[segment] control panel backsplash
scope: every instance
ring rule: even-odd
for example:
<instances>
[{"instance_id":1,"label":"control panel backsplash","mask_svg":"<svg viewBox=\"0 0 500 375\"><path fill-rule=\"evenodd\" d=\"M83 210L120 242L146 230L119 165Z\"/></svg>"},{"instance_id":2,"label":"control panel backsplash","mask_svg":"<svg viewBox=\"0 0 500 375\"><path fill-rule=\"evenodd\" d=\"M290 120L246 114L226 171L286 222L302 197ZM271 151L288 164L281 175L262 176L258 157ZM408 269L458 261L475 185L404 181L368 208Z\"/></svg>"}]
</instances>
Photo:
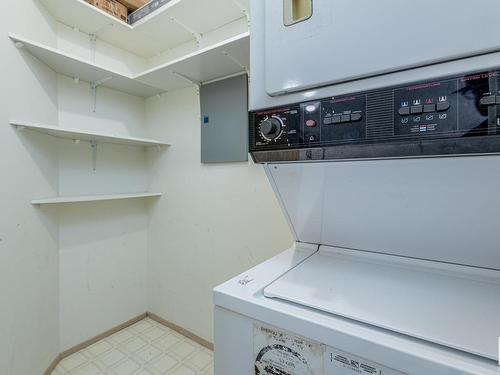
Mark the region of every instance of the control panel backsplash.
<instances>
[{"instance_id":1,"label":"control panel backsplash","mask_svg":"<svg viewBox=\"0 0 500 375\"><path fill-rule=\"evenodd\" d=\"M421 82L380 90L333 97L250 113L250 151L257 162L384 157L401 157L500 152L500 71L491 71L427 82Z\"/></svg>"}]
</instances>

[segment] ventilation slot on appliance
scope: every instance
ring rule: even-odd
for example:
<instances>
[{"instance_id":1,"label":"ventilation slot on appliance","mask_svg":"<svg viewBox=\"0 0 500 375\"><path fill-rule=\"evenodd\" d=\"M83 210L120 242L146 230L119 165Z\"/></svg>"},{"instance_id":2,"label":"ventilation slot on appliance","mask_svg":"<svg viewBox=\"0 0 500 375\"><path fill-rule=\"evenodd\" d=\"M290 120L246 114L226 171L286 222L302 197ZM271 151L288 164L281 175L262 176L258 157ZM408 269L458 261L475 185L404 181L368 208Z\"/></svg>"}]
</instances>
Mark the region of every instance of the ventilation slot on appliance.
<instances>
[{"instance_id":1,"label":"ventilation slot on appliance","mask_svg":"<svg viewBox=\"0 0 500 375\"><path fill-rule=\"evenodd\" d=\"M394 99L392 91L388 91L384 92L379 92L375 94L367 96L367 139L379 139L392 136L394 132L393 118L394 110Z\"/></svg>"},{"instance_id":2,"label":"ventilation slot on appliance","mask_svg":"<svg viewBox=\"0 0 500 375\"><path fill-rule=\"evenodd\" d=\"M283 0L284 14L284 22L285 26L289 26L309 19L312 15L313 9L312 4L312 0Z\"/></svg>"}]
</instances>

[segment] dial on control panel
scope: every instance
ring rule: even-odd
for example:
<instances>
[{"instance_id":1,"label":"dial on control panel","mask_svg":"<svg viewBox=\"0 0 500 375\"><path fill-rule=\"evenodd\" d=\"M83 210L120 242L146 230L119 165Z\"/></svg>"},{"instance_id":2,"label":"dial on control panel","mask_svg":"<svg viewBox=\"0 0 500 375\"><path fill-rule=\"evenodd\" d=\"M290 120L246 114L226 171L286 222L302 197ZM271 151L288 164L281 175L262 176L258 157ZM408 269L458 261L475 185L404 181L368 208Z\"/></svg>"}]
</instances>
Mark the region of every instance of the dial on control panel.
<instances>
[{"instance_id":1,"label":"dial on control panel","mask_svg":"<svg viewBox=\"0 0 500 375\"><path fill-rule=\"evenodd\" d=\"M281 134L282 130L283 124L281 119L275 116L266 119L261 122L260 127L260 131L263 137L269 140L273 140L275 139Z\"/></svg>"}]
</instances>

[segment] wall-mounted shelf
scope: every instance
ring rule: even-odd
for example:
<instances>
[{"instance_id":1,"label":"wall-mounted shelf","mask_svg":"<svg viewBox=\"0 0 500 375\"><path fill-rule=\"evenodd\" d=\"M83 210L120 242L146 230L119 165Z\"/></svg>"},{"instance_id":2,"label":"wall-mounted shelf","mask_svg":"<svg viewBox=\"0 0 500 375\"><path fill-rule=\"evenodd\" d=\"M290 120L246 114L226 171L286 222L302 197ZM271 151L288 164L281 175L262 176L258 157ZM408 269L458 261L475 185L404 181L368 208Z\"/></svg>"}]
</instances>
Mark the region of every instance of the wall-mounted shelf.
<instances>
[{"instance_id":1,"label":"wall-mounted shelf","mask_svg":"<svg viewBox=\"0 0 500 375\"><path fill-rule=\"evenodd\" d=\"M58 204L77 203L94 202L103 201L122 200L129 199L150 198L161 197L163 193L132 193L128 194L121 194L99 195L76 196L56 197L40 199L35 199L30 202L34 205L43 205Z\"/></svg>"},{"instance_id":2,"label":"wall-mounted shelf","mask_svg":"<svg viewBox=\"0 0 500 375\"><path fill-rule=\"evenodd\" d=\"M155 146L169 146L171 144L156 140L125 136L118 136L113 134L96 132L90 132L85 130L79 129L64 128L62 127L35 123L24 121L10 121L10 125L14 126L19 129L25 129L34 131L60 138L81 141L95 141L101 143L109 143L126 145L150 147Z\"/></svg>"},{"instance_id":3,"label":"wall-mounted shelf","mask_svg":"<svg viewBox=\"0 0 500 375\"><path fill-rule=\"evenodd\" d=\"M132 26L125 23L81 0L40 0L57 21L86 33L95 34L101 39L116 46L134 53L140 56L148 58L193 39L199 37L203 34L246 16L249 10L249 0L172 0L168 3Z\"/></svg>"},{"instance_id":4,"label":"wall-mounted shelf","mask_svg":"<svg viewBox=\"0 0 500 375\"><path fill-rule=\"evenodd\" d=\"M211 46L199 50L183 57L159 66L138 75L135 78L140 81L167 91L188 86L192 83L188 81L198 84L248 71L250 60L250 43L249 32L246 32ZM181 84L178 84L179 75L186 78ZM171 80L174 76L175 80Z\"/></svg>"},{"instance_id":5,"label":"wall-mounted shelf","mask_svg":"<svg viewBox=\"0 0 500 375\"><path fill-rule=\"evenodd\" d=\"M246 32L214 45L202 49L183 57L146 71L135 76L130 76L66 53L42 44L13 34L8 35L19 47L27 49L31 54L46 64L57 73L73 78L77 77L85 82L96 82L100 85L141 97L149 97L167 91L187 87L193 84L198 84L229 76L247 71L250 63L249 50L249 33Z\"/></svg>"},{"instance_id":6,"label":"wall-mounted shelf","mask_svg":"<svg viewBox=\"0 0 500 375\"><path fill-rule=\"evenodd\" d=\"M58 73L72 78L76 77L83 81L100 83L99 85L141 97L149 97L158 94L160 90L156 88L135 80L131 77L126 75L72 55L66 53L42 44L10 33L9 37L15 42L18 47L24 48L35 57L46 64L53 70ZM179 77L179 81L184 82Z\"/></svg>"}]
</instances>

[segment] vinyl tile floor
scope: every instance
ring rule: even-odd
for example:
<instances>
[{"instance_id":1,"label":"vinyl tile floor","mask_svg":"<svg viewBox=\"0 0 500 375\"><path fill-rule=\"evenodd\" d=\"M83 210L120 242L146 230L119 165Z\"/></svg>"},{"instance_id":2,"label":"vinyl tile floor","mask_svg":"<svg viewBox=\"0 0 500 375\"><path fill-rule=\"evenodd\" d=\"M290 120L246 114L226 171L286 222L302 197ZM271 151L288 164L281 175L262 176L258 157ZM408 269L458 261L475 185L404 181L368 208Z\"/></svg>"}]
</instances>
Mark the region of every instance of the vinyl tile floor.
<instances>
[{"instance_id":1,"label":"vinyl tile floor","mask_svg":"<svg viewBox=\"0 0 500 375\"><path fill-rule=\"evenodd\" d=\"M51 375L213 375L213 352L184 336L150 319L146 318L62 360Z\"/></svg>"}]
</instances>

